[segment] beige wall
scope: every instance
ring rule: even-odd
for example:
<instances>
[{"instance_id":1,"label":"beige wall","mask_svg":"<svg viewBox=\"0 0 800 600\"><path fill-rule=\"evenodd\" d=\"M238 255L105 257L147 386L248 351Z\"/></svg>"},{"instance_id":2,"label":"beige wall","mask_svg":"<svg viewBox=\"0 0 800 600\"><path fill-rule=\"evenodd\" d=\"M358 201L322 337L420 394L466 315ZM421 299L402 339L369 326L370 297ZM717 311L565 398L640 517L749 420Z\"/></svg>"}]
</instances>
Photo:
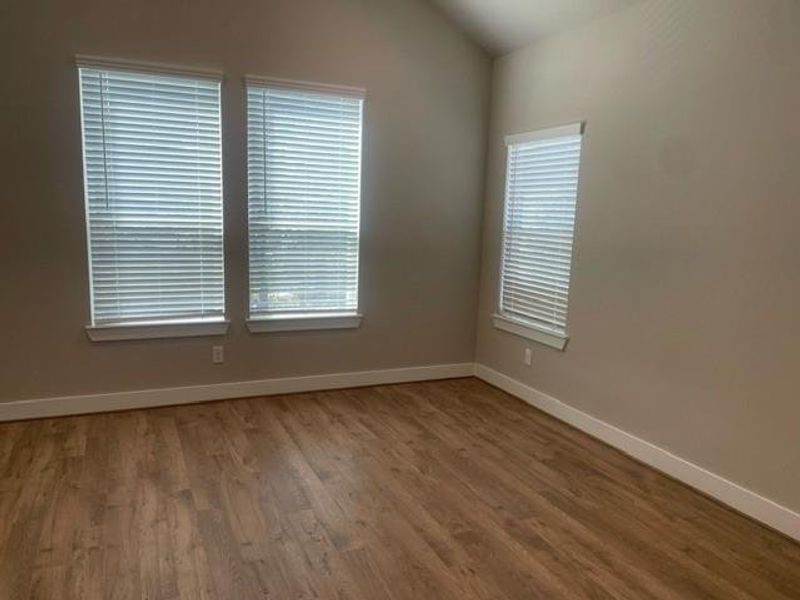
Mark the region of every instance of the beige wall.
<instances>
[{"instance_id":1,"label":"beige wall","mask_svg":"<svg viewBox=\"0 0 800 600\"><path fill-rule=\"evenodd\" d=\"M653 0L583 28L548 38L497 61L494 79L477 356L479 361L796 510L800 509L800 143L800 4L795 0ZM496 304L504 161L503 136L581 119L588 120L582 165L569 321L571 343L563 354L494 329L489 318ZM533 367L523 365L523 349L533 347Z\"/></svg>"},{"instance_id":2,"label":"beige wall","mask_svg":"<svg viewBox=\"0 0 800 600\"><path fill-rule=\"evenodd\" d=\"M417 365L473 361L485 142L491 63L485 55L422 0L70 0L14 0L0 9L0 48L5 59L0 88L0 161L3 181L0 226L0 402L37 397ZM225 340L226 365L211 366L211 338L91 344L82 329L89 319L81 167L77 76L72 61L76 53L209 67L224 70L223 111L227 305L233 328ZM358 86L367 88L360 297L365 320L358 331L250 335L246 331L246 209L244 97L240 79L245 73Z\"/></svg>"}]
</instances>

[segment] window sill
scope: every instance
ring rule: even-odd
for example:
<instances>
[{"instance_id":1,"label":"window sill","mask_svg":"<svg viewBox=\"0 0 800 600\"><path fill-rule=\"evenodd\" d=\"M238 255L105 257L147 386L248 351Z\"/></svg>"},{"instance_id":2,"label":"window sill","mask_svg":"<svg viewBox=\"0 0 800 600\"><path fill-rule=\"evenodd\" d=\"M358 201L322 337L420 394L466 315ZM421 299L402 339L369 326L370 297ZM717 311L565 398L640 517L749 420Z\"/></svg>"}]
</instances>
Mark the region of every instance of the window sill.
<instances>
[{"instance_id":1,"label":"window sill","mask_svg":"<svg viewBox=\"0 0 800 600\"><path fill-rule=\"evenodd\" d=\"M215 320L163 321L91 326L86 327L87 335L91 341L96 342L147 339L156 339L211 336L221 336L226 334L229 326L229 321L223 319Z\"/></svg>"},{"instance_id":2,"label":"window sill","mask_svg":"<svg viewBox=\"0 0 800 600\"><path fill-rule=\"evenodd\" d=\"M251 333L259 333L343 329L354 329L360 326L362 318L361 314L337 314L313 315L289 315L252 317L247 322L247 327Z\"/></svg>"},{"instance_id":3,"label":"window sill","mask_svg":"<svg viewBox=\"0 0 800 600\"><path fill-rule=\"evenodd\" d=\"M560 351L564 351L569 337L554 332L534 323L510 318L496 313L493 317L494 326L499 329L548 346L556 349Z\"/></svg>"}]
</instances>

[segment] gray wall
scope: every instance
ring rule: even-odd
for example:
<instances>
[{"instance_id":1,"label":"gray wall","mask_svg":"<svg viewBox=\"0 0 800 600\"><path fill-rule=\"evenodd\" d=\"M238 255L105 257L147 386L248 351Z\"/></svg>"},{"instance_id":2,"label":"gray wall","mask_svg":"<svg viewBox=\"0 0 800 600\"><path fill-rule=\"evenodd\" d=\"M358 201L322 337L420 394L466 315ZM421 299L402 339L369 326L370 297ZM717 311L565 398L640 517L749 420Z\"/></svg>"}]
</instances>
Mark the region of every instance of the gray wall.
<instances>
[{"instance_id":1,"label":"gray wall","mask_svg":"<svg viewBox=\"0 0 800 600\"><path fill-rule=\"evenodd\" d=\"M481 51L422 0L269 0L199 1L15 0L0 8L0 48L5 59L0 95L0 163L3 169L2 216L0 220L0 332L0 402L26 398L405 366L473 361L482 192L491 62ZM211 339L90 343L83 330L89 319L82 187L77 76L72 60L76 53L223 69L223 120L227 301L232 330L225 340L226 365L211 366ZM246 332L246 209L244 100L241 77L249 74L359 86L367 88L360 295L365 321L358 331L251 335Z\"/></svg>"},{"instance_id":2,"label":"gray wall","mask_svg":"<svg viewBox=\"0 0 800 600\"><path fill-rule=\"evenodd\" d=\"M576 30L553 36L498 60L494 76L477 357L485 364L796 510L800 509L800 341L800 4L795 0L654 0ZM582 164L569 321L571 340L564 354L494 329L489 318L496 306L504 162L503 136L581 119L588 120ZM533 367L523 366L524 347L533 347Z\"/></svg>"}]
</instances>

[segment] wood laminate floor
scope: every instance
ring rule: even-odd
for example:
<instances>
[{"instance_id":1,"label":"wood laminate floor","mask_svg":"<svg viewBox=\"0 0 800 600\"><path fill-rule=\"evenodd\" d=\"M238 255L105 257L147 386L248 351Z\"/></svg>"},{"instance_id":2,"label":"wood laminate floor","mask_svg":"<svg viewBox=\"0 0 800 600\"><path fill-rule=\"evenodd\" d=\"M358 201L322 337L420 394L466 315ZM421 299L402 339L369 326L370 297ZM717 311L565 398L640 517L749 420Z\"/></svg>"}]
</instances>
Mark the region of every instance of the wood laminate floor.
<instances>
[{"instance_id":1,"label":"wood laminate floor","mask_svg":"<svg viewBox=\"0 0 800 600\"><path fill-rule=\"evenodd\" d=\"M800 546L473 378L245 400L0 425L0 599L165 599L442 599L719 598L800 598Z\"/></svg>"}]
</instances>

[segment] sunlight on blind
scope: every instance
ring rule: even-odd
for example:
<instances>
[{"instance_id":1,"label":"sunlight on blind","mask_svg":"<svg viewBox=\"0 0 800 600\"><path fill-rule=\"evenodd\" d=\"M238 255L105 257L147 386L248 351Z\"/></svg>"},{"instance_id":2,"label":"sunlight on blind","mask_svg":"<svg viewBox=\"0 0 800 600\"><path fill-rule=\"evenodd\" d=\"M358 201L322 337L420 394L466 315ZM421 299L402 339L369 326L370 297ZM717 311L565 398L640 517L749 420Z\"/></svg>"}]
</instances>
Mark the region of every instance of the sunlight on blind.
<instances>
[{"instance_id":1,"label":"sunlight on blind","mask_svg":"<svg viewBox=\"0 0 800 600\"><path fill-rule=\"evenodd\" d=\"M509 143L508 150L507 181L501 279L500 312L508 317L529 322L561 335L566 335L567 310L582 134L577 126L574 133L549 135L545 132L532 135L533 139Z\"/></svg>"},{"instance_id":2,"label":"sunlight on blind","mask_svg":"<svg viewBox=\"0 0 800 600\"><path fill-rule=\"evenodd\" d=\"M222 318L224 314L223 234L219 80L98 68L80 67L80 80L86 203L92 291L92 317L95 324Z\"/></svg>"},{"instance_id":3,"label":"sunlight on blind","mask_svg":"<svg viewBox=\"0 0 800 600\"><path fill-rule=\"evenodd\" d=\"M311 90L276 87L247 82L248 125L248 181L250 272L250 316L343 314L357 312L362 115L363 97Z\"/></svg>"}]
</instances>

